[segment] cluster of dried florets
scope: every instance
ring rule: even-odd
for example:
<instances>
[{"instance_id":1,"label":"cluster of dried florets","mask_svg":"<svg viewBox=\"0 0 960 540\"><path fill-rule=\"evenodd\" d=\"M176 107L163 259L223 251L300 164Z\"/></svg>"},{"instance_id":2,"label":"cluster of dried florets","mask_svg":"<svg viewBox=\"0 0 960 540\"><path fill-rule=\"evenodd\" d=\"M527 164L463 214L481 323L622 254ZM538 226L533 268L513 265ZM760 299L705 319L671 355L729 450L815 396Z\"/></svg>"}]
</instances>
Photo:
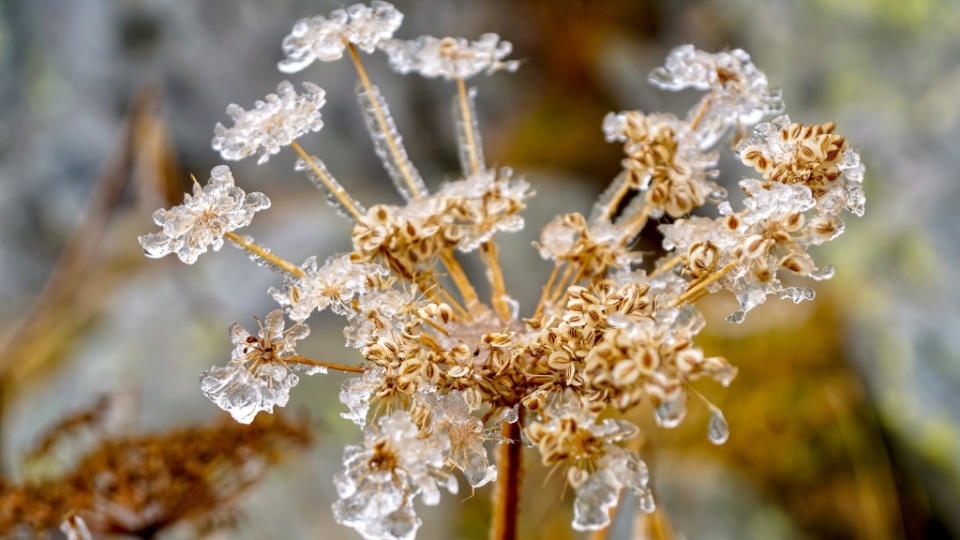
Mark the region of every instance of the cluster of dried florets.
<instances>
[{"instance_id":1,"label":"cluster of dried florets","mask_svg":"<svg viewBox=\"0 0 960 540\"><path fill-rule=\"evenodd\" d=\"M744 134L765 116L783 112L779 93L741 50L711 54L687 46L676 49L649 79L663 89L697 88L706 92L684 121L669 114L612 113L602 122L606 139L624 144L624 169L596 203L590 216L562 214L545 227L537 245L543 258L556 262L538 305L521 321L499 262L495 233L520 231L529 185L506 170L485 167L472 90L463 83L467 76L517 68L508 43L489 33L472 44L463 39L422 37L412 42L391 39L402 17L389 3L374 2L299 22L284 43L283 71L299 71L315 59L336 60L348 49L361 81L357 97L377 153L406 204L362 206L337 182L319 158L307 154L294 139L319 128L323 91L312 85L299 97L288 84L249 114L232 105L234 128L217 127L214 145L225 159L238 159L262 148L264 157L289 144L300 156L297 165L352 224L353 252L330 257L321 267L314 256L298 267L232 230L250 221L229 217L238 210L265 206L245 204L243 193L211 198L197 210L199 194L168 214L192 216L186 226L165 228L160 250L154 234L140 238L150 256L199 251L225 236L257 262L284 275L283 288L268 291L296 324L285 333L282 312L270 313L257 338L233 326L234 357L226 367L214 367L201 377L204 394L243 423L286 403L298 369L311 374L334 368L361 374L343 384L340 398L349 410L342 416L365 428L363 445L346 448L343 472L335 477L340 498L333 508L336 519L371 539L412 538L420 524L412 501L437 504L441 489L458 490L449 468L461 470L472 488L496 481L499 495L516 488L519 453L508 448L521 440L539 449L545 466L567 465L566 480L576 490L574 529L603 529L623 489L635 492L641 511L654 508L646 467L635 452L617 444L637 436L639 429L625 420L598 419L605 409L624 411L649 401L661 426L671 428L684 420L692 381L706 377L728 386L737 372L725 358L707 356L693 341L706 322L693 303L705 294L725 289L735 292L743 308L729 319L738 322L770 293L800 301L812 297L812 290L783 287L776 276L781 268L819 280L831 276L832 266L819 271L806 250L842 233L841 208L862 214L862 169L857 153L828 125L803 127L781 116L745 140ZM430 193L406 152L385 100L364 71L358 51L385 50L395 71L456 80L454 116L463 177ZM327 307L346 318L346 342L364 357L358 366L341 366L304 358L294 352L295 341L307 335L305 319ZM717 143L733 132L740 159L763 174L763 180L744 179L745 209L735 212L716 183ZM632 242L651 220L673 219L660 227L667 253L648 274ZM480 300L458 258L478 251L493 293L488 303ZM703 398L710 411L709 439L719 445L729 436L722 412ZM708 202L719 203L720 218L690 217L690 212ZM494 526L513 519L516 509L498 504ZM490 464L488 446L504 447L498 467ZM440 275L445 273L457 289L444 288Z\"/></svg>"}]
</instances>

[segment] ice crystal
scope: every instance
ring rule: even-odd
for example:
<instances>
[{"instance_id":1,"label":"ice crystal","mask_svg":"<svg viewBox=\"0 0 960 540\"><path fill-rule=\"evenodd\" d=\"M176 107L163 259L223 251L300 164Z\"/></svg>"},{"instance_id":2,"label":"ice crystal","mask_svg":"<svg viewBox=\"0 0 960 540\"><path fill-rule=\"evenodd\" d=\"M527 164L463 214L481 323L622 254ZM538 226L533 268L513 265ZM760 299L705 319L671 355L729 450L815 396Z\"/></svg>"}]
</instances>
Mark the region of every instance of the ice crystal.
<instances>
[{"instance_id":1,"label":"ice crystal","mask_svg":"<svg viewBox=\"0 0 960 540\"><path fill-rule=\"evenodd\" d=\"M319 131L323 125L321 109L325 103L325 91L311 82L302 83L306 93L298 94L291 82L283 81L278 85L276 94L268 94L265 99L256 101L253 109L248 111L236 104L231 104L227 109L227 114L234 120L234 127L228 128L218 122L215 127L212 148L220 153L224 160L240 160L260 150L259 164L266 163L270 157L306 133Z\"/></svg>"},{"instance_id":2,"label":"ice crystal","mask_svg":"<svg viewBox=\"0 0 960 540\"><path fill-rule=\"evenodd\" d=\"M573 528L580 531L599 530L610 525L610 509L617 505L621 490L626 489L631 491L637 496L639 509L648 513L654 511L652 495L647 485L649 477L646 465L635 453L616 446L610 446L598 461L595 469L575 491Z\"/></svg>"},{"instance_id":3,"label":"ice crystal","mask_svg":"<svg viewBox=\"0 0 960 540\"><path fill-rule=\"evenodd\" d=\"M452 493L457 493L456 480L443 471L444 461L443 455L450 444L445 438L434 436L422 438L408 411L395 411L392 415L381 417L376 426L367 426L362 446L346 446L343 457L344 469L333 477L340 498L333 505L334 518L338 523L354 528L367 540L412 539L420 523L412 508L413 499L419 496L426 505L439 504L441 486Z\"/></svg>"},{"instance_id":4,"label":"ice crystal","mask_svg":"<svg viewBox=\"0 0 960 540\"><path fill-rule=\"evenodd\" d=\"M315 256L307 259L302 266L303 275L296 278L288 276L282 291L272 288L268 291L279 304L288 311L290 318L296 321L305 320L314 310L321 311L329 307L336 313L346 314L349 309L348 303L350 299L365 292L369 287L371 277L387 275L387 270L379 265L366 263L357 264L352 261L350 255L341 255L328 258L322 267L318 266Z\"/></svg>"},{"instance_id":5,"label":"ice crystal","mask_svg":"<svg viewBox=\"0 0 960 540\"><path fill-rule=\"evenodd\" d=\"M366 370L360 377L349 379L343 382L339 396L340 401L349 408L349 413L340 413L342 417L362 427L366 424L371 399L376 389L381 385L386 370L378 365Z\"/></svg>"},{"instance_id":6,"label":"ice crystal","mask_svg":"<svg viewBox=\"0 0 960 540\"><path fill-rule=\"evenodd\" d=\"M484 422L470 414L470 408L460 391L453 391L443 396L436 396L435 390L420 391L431 410L434 434L449 439L449 447L444 456L447 464L461 470L472 487L477 488L497 479L497 468L489 463L484 441L497 439L495 432L501 424L494 419L494 434L484 430ZM512 412L516 415L516 409L506 409ZM505 416L501 421L508 420Z\"/></svg>"},{"instance_id":7,"label":"ice crystal","mask_svg":"<svg viewBox=\"0 0 960 540\"><path fill-rule=\"evenodd\" d=\"M393 5L382 1L375 0L368 6L361 4L355 4L343 9L337 9L327 17L319 16L299 20L294 26L290 34L284 38L282 45L286 58L277 65L282 72L291 73L301 71L316 60L325 61L333 61L341 58L348 42L368 53L372 53L381 41L391 38L402 22L403 16Z\"/></svg>"},{"instance_id":8,"label":"ice crystal","mask_svg":"<svg viewBox=\"0 0 960 540\"><path fill-rule=\"evenodd\" d=\"M154 222L163 228L161 232L140 236L139 241L148 257L158 258L174 252L184 263L193 264L210 246L216 252L222 247L224 234L248 225L257 211L270 207L270 201L264 194L256 192L248 194L234 185L234 180L229 168L222 165L211 170L211 176L207 184L201 187L198 182L194 184L193 195L185 194L183 204L169 210L163 209L157 210L153 216Z\"/></svg>"},{"instance_id":9,"label":"ice crystal","mask_svg":"<svg viewBox=\"0 0 960 540\"><path fill-rule=\"evenodd\" d=\"M514 71L520 66L517 60L504 60L512 51L511 42L501 41L497 34L488 33L480 36L478 41L470 42L463 38L422 36L413 41L389 40L380 43L379 47L387 53L391 67L397 72L403 74L414 72L426 77L443 77L448 80L457 79L466 79L483 72L489 75L499 70Z\"/></svg>"},{"instance_id":10,"label":"ice crystal","mask_svg":"<svg viewBox=\"0 0 960 540\"><path fill-rule=\"evenodd\" d=\"M247 332L239 323L234 323L229 327L234 348L231 359L225 367L214 366L200 375L201 389L205 396L222 409L230 413L236 421L249 424L261 410L272 414L274 406L285 406L289 398L289 392L300 380L291 368L304 368L311 374L319 371L296 361L295 344L309 334L309 326L299 323L286 331L282 310L273 310L264 320L256 337Z\"/></svg>"}]
</instances>

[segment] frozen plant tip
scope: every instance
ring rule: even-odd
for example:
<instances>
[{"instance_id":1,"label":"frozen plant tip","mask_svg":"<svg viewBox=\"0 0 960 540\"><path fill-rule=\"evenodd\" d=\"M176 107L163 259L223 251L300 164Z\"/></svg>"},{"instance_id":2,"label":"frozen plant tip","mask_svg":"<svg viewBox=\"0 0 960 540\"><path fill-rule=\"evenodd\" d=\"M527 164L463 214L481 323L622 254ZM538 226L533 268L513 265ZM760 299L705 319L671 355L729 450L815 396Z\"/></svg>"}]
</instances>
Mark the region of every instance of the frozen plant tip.
<instances>
[{"instance_id":1,"label":"frozen plant tip","mask_svg":"<svg viewBox=\"0 0 960 540\"><path fill-rule=\"evenodd\" d=\"M722 444L730 434L723 413L690 385L701 378L729 387L738 371L725 357L706 354L695 342L707 322L695 304L703 296L726 289L737 297L741 309L727 320L738 323L770 294L800 302L814 297L812 288L783 286L778 277L783 270L816 280L830 278L833 266L817 267L807 249L836 238L843 230L842 210L863 214L862 165L854 148L828 124L803 126L781 116L766 124L760 121L783 110L780 93L742 50L711 54L686 45L675 50L649 80L663 89L695 88L704 94L685 116L637 111L610 113L601 124L606 140L623 145L623 167L588 215L563 214L550 221L535 244L542 257L555 263L536 306L520 306L507 291L510 278L500 263L497 235L524 230L523 210L532 194L529 184L511 170L485 167L475 104L477 94L464 80L479 73L515 70L508 43L489 33L472 43L452 38L391 39L402 18L392 5L377 1L298 22L284 43L283 71L298 71L316 60L337 60L347 51L359 78L357 99L376 152L405 203L363 205L349 194L318 157L308 154L294 139L319 128L324 91L307 82L300 96L286 83L251 112L232 107L235 128L217 127L214 147L231 160L260 150L264 159L288 144L299 154L298 165L351 226L352 251L319 262L315 256L296 266L249 238L228 232L247 224L254 211L268 206L265 197L235 189L225 167L180 207L156 214L165 232L140 238L151 257L176 251L186 263L226 237L259 264L283 275L283 283L268 291L281 307L266 317L257 337L233 325L234 356L227 365L203 372L202 392L243 423L286 403L298 369L310 373L333 369L359 374L341 385L342 416L363 428L363 444L345 449L333 517L369 539L412 539L421 524L413 503L437 504L442 491L457 492L456 468L472 488L495 482L494 539L515 538L523 442L536 448L545 467L563 467L565 481L574 491L574 529L603 530L624 493L632 493L638 511L650 512L655 506L648 470L637 451L621 445L638 436L640 428L615 416L648 402L661 429L673 428L686 420L690 395L699 396L711 417L705 430L711 443ZM462 175L430 191L406 152L387 103L364 69L358 50L371 51L384 50L394 71L451 80L456 140ZM327 308L345 319L346 344L360 352L358 365L332 364L297 356L293 345L307 335L306 319ZM736 145L736 157L763 177L742 179L743 207L735 210L716 181L721 151ZM663 234L663 256L647 262L633 242L653 221ZM491 297L482 299L461 263L470 257L485 267ZM717 204L715 218L692 215L705 204ZM284 313L297 324L284 331Z\"/></svg>"}]
</instances>

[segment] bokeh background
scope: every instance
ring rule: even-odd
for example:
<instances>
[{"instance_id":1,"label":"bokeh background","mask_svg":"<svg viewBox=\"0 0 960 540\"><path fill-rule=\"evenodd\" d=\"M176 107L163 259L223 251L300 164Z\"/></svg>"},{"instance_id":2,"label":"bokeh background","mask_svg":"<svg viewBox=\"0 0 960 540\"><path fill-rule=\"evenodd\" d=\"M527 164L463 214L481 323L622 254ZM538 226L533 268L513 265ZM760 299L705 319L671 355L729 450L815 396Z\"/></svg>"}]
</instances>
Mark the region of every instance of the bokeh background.
<instances>
[{"instance_id":1,"label":"bokeh background","mask_svg":"<svg viewBox=\"0 0 960 540\"><path fill-rule=\"evenodd\" d=\"M478 105L488 164L510 165L538 191L527 212L528 231L503 240L508 286L527 308L534 304L548 271L530 245L538 230L557 212L584 211L620 169L621 148L604 142L599 126L606 112L635 108L684 114L697 96L658 92L644 81L672 47L689 42L707 50L742 47L782 90L792 119L809 124L833 120L866 162L867 215L847 222L846 234L817 255L839 268L833 281L818 284L816 301L800 305L771 300L737 326L722 321L735 308L732 297L708 297L700 302L710 322L701 341L707 353L728 356L741 370L731 388L698 387L726 412L732 436L718 448L706 441L706 411L696 407L682 427L668 431L656 428L647 411L637 411L661 512L645 521L622 515L609 538L763 539L960 538L960 286L949 279L960 274L960 6L957 0L498 0L396 0L406 17L398 38L426 34L474 37L492 30L514 43L519 72L478 78ZM145 260L135 237L153 229L149 214L189 187L189 172L202 180L219 161L208 143L229 102L248 107L285 78L275 68L282 38L299 17L328 13L342 4L324 0L1 0L0 5L0 339L0 435L3 476L16 483L33 474L21 459L45 427L106 391L122 405L115 429L148 433L212 421L222 414L199 393L197 373L229 355L226 326L236 319L248 325L274 307L265 290L279 280L230 247L189 267L173 259ZM240 501L239 527L212 533L211 538L355 538L353 531L334 525L329 509L342 446L360 439L355 427L339 418L339 374L302 379L287 408L309 410L319 438L309 452L289 461ZM290 261L349 249L348 228L294 168L290 150L259 167L251 160L231 165L241 187L269 194L274 208L258 216L249 232ZM394 201L354 100L355 72L347 61L313 66L291 79L316 81L327 90L324 131L302 140L363 203ZM450 115L451 84L390 74L382 54L364 58L390 104L410 154L431 186L456 177L458 169ZM571 498L530 454L521 526L524 538L584 538L569 529ZM420 538L486 538L489 489L446 499L439 508L424 509ZM355 362L336 319L319 317L301 353L335 362ZM728 188L748 172L728 155L723 160ZM184 525L163 532L160 538L195 538L194 528Z\"/></svg>"}]
</instances>

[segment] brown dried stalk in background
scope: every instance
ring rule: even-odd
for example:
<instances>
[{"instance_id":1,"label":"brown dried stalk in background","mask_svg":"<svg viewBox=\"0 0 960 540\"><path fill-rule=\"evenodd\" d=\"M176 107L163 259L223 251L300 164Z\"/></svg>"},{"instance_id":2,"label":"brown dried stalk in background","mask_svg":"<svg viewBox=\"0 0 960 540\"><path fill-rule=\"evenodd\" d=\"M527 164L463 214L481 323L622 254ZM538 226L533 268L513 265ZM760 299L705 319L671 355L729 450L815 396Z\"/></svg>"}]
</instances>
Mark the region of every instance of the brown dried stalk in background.
<instances>
[{"instance_id":1,"label":"brown dried stalk in background","mask_svg":"<svg viewBox=\"0 0 960 540\"><path fill-rule=\"evenodd\" d=\"M0 536L11 534L26 527L36 533L57 529L66 515L73 513L83 519L92 534L123 534L152 539L158 532L181 522L190 522L200 527L211 524L231 508L241 494L261 480L272 467L288 456L307 447L313 440L306 422L289 420L282 415L261 416L249 426L226 420L209 427L189 427L160 434L131 436L104 440L78 462L72 471L59 478L15 485L0 481ZM51 447L60 435L71 435L77 423L62 422L40 440L45 447ZM94 417L81 414L70 417Z\"/></svg>"}]
</instances>

